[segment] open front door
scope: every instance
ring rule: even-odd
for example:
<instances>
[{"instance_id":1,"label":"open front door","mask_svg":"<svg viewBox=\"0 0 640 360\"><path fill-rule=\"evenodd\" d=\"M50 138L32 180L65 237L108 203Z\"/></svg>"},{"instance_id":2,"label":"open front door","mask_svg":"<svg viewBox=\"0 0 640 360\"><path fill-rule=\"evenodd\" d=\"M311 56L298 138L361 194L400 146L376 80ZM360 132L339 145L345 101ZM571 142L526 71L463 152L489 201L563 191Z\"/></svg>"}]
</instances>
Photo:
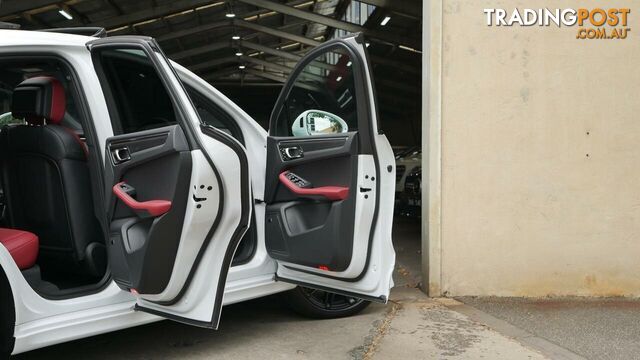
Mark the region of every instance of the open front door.
<instances>
[{"instance_id":1,"label":"open front door","mask_svg":"<svg viewBox=\"0 0 640 360\"><path fill-rule=\"evenodd\" d=\"M191 102L172 68L153 40L139 37L97 39L89 43L97 75L100 80L111 120L114 136L105 140L105 203L109 232L107 246L112 277L119 286L137 297L136 309L194 325L216 328L219 320L226 277L235 249L249 225L252 208L247 160L243 147L227 134L201 124Z\"/></svg>"},{"instance_id":2,"label":"open front door","mask_svg":"<svg viewBox=\"0 0 640 360\"><path fill-rule=\"evenodd\" d=\"M268 252L278 263L277 274L278 280L376 301L387 301L391 286L395 257L391 237L394 197L395 168L393 152L385 136L378 132L376 102L369 65L362 36L328 42L315 49L302 59L284 87L271 117L265 190L266 214L265 235Z\"/></svg>"}]
</instances>

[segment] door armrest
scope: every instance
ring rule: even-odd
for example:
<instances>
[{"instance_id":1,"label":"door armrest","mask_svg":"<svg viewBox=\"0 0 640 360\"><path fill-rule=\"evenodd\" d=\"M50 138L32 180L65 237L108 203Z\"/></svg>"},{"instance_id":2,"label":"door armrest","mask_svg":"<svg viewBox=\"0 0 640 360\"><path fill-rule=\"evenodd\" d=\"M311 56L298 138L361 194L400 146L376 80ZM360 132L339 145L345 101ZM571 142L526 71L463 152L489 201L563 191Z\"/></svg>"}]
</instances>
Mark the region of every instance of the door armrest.
<instances>
[{"instance_id":1,"label":"door armrest","mask_svg":"<svg viewBox=\"0 0 640 360\"><path fill-rule=\"evenodd\" d=\"M286 175L289 172L285 171L279 175L280 182L287 187L290 191L299 196L323 197L333 201L344 200L348 198L349 192L349 188L340 186L328 186L305 188L299 186L292 182Z\"/></svg>"},{"instance_id":2,"label":"door armrest","mask_svg":"<svg viewBox=\"0 0 640 360\"><path fill-rule=\"evenodd\" d=\"M113 192L121 201L135 212L139 216L144 218L147 217L155 217L160 216L168 212L171 208L172 203L167 200L151 200L140 202L129 195L123 188L128 186L125 182L121 182L113 186Z\"/></svg>"}]
</instances>

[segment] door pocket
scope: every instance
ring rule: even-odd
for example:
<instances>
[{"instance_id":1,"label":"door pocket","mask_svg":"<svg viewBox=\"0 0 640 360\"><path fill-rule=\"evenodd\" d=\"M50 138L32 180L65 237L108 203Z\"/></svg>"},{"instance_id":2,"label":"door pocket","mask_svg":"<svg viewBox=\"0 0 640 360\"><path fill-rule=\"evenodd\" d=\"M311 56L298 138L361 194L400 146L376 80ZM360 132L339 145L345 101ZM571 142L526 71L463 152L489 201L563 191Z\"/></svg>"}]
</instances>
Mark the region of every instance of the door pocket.
<instances>
[{"instance_id":1,"label":"door pocket","mask_svg":"<svg viewBox=\"0 0 640 360\"><path fill-rule=\"evenodd\" d=\"M352 242L340 240L346 238L341 233L353 232L353 223L341 221L345 211L346 201L292 201L269 205L267 209L266 236L267 249L272 257L279 260L311 267L327 269L333 271L342 271L350 265Z\"/></svg>"}]
</instances>

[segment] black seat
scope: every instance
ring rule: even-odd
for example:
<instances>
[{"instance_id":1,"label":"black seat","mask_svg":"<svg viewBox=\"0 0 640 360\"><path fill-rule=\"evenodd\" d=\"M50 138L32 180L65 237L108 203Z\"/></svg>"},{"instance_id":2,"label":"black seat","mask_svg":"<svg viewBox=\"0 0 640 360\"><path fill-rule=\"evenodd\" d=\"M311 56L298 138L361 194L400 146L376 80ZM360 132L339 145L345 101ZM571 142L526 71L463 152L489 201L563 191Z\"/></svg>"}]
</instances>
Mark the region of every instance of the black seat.
<instances>
[{"instance_id":1,"label":"black seat","mask_svg":"<svg viewBox=\"0 0 640 360\"><path fill-rule=\"evenodd\" d=\"M25 120L27 125L5 127L0 133L0 148L2 159L2 179L7 202L9 226L34 232L40 239L39 262L44 269L53 268L63 270L78 269L94 276L102 275L105 265L105 254L100 227L94 215L86 146L74 131L60 125L65 113L66 103L64 88L58 80L52 77L40 76L25 80L16 87L12 96L12 117Z\"/></svg>"}]
</instances>

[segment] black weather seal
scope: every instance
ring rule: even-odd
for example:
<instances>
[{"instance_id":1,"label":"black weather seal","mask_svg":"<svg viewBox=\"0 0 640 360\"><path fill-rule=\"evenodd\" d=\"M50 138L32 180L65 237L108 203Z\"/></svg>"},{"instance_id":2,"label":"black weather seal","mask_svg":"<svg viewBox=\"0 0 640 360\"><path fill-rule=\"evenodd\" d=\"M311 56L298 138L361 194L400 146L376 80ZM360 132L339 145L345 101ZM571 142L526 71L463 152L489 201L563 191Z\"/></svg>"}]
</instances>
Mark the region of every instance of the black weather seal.
<instances>
[{"instance_id":1,"label":"black weather seal","mask_svg":"<svg viewBox=\"0 0 640 360\"><path fill-rule=\"evenodd\" d=\"M37 31L60 33L78 35L82 35L100 38L104 38L107 37L107 31L102 27L70 27L66 28L54 28L39 30Z\"/></svg>"},{"instance_id":2,"label":"black weather seal","mask_svg":"<svg viewBox=\"0 0 640 360\"><path fill-rule=\"evenodd\" d=\"M193 320L179 316L168 314L136 305L135 309L153 314L160 315L172 320L187 324L206 328L217 329L219 324L226 281L228 273L238 246L244 235L251 225L251 208L247 206L252 193L243 191L241 195L242 213L239 223L231 238L230 243L224 256L218 283L214 308L210 322ZM243 189L249 188L250 186L248 158L244 150L238 141L231 136L209 125L201 124L200 128L203 134L217 140L230 147L236 154L240 162L241 172L240 182ZM171 306L181 300L192 280L199 263L211 240L219 222L219 218L216 218L206 237L205 241L197 255L193 266L190 271L184 286L176 297L170 301L153 303L163 306ZM216 168L206 152L203 152L214 170L220 184L222 183ZM224 199L222 205L218 216L221 216ZM220 192L221 200L224 193Z\"/></svg>"}]
</instances>

